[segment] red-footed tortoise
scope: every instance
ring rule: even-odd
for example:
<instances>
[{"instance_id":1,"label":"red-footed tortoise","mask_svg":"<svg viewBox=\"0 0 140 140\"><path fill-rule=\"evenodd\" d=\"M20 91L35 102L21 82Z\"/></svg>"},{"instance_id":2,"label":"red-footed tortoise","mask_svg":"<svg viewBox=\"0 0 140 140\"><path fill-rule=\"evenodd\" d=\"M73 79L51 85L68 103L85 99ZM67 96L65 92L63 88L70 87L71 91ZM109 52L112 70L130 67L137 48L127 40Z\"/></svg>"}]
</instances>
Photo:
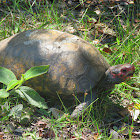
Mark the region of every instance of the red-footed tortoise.
<instances>
[{"instance_id":1,"label":"red-footed tortoise","mask_svg":"<svg viewBox=\"0 0 140 140\"><path fill-rule=\"evenodd\" d=\"M35 78L28 82L28 85L32 86L36 90L40 93L43 93L44 95L58 97L57 94L61 95L66 98L72 96L73 98L73 93L78 95L80 97L84 98L83 94L86 92L92 92L94 97L94 92L97 88L104 89L110 88L119 83L129 78L133 74L134 70L134 66L129 64L122 64L110 67L110 66L104 58L96 48L84 40L74 35L73 35L55 30L29 30L12 36L0 42L0 66L2 66L10 69L18 76L19 76L33 66L44 65L50 65L48 73L41 76L37 78ZM76 108L72 114L73 117L75 117L79 111L80 111L90 103L90 99L88 97L87 100L76 107Z\"/></svg>"}]
</instances>

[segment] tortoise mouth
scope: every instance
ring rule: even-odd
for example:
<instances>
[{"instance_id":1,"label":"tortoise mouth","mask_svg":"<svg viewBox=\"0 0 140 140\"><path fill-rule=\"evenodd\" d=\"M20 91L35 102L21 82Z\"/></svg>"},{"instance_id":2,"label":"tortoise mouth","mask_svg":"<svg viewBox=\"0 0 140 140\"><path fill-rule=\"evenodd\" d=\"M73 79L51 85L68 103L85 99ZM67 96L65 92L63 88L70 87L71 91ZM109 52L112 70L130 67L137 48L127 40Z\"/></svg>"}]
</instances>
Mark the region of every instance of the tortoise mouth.
<instances>
[{"instance_id":1,"label":"tortoise mouth","mask_svg":"<svg viewBox=\"0 0 140 140\"><path fill-rule=\"evenodd\" d=\"M128 74L127 77L132 77L134 75L132 74Z\"/></svg>"},{"instance_id":2,"label":"tortoise mouth","mask_svg":"<svg viewBox=\"0 0 140 140\"><path fill-rule=\"evenodd\" d=\"M125 79L128 79L132 77L134 75L132 74L128 74Z\"/></svg>"},{"instance_id":3,"label":"tortoise mouth","mask_svg":"<svg viewBox=\"0 0 140 140\"><path fill-rule=\"evenodd\" d=\"M134 72L134 70L131 70L126 74L125 78L126 76L126 80L127 79L133 76Z\"/></svg>"}]
</instances>

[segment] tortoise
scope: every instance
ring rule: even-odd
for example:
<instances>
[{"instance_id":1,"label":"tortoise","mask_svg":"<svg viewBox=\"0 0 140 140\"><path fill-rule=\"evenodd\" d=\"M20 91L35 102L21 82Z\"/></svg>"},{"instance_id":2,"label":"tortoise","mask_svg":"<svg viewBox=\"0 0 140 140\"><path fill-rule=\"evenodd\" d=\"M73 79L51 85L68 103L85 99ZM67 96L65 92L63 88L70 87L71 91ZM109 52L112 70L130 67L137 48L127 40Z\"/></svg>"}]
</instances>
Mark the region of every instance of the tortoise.
<instances>
[{"instance_id":1,"label":"tortoise","mask_svg":"<svg viewBox=\"0 0 140 140\"><path fill-rule=\"evenodd\" d=\"M46 65L50 65L48 73L36 78L30 80L26 83L40 93L40 94L53 97L53 98L58 97L57 94L66 99L73 97L74 100L73 94L77 95L82 103L78 105L72 114L73 117L75 117L77 113L83 110L86 106L90 104L93 99L90 94L93 94L93 97L95 97L96 89L101 89L106 90L112 88L115 84L119 84L133 75L134 71L134 66L130 64L121 64L111 67L95 46L93 46L86 41L74 35L68 33L55 30L44 30L28 30L14 35L0 42L0 65L7 68L12 70L18 78L22 73L24 73L33 66ZM88 95L84 102L84 92L89 93L89 98Z\"/></svg>"}]
</instances>

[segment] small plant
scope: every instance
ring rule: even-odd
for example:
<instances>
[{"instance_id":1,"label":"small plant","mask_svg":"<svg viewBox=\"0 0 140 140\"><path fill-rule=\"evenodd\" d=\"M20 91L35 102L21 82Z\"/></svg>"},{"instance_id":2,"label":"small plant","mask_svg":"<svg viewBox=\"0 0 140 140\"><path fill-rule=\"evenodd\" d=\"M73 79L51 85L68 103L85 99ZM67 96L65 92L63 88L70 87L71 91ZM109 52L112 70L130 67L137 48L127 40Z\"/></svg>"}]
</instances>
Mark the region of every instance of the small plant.
<instances>
[{"instance_id":1,"label":"small plant","mask_svg":"<svg viewBox=\"0 0 140 140\"><path fill-rule=\"evenodd\" d=\"M4 84L6 86L2 89L0 89L0 98L6 98L10 96L12 94L17 94L22 98L30 103L30 104L40 108L47 109L47 106L45 100L33 89L27 86L22 86L24 82L30 79L38 76L43 74L47 72L49 68L49 65L44 65L40 66L35 66L29 69L26 73L21 75L21 80L17 80L17 79L14 73L10 70L6 68L2 67L0 67L0 82Z\"/></svg>"}]
</instances>

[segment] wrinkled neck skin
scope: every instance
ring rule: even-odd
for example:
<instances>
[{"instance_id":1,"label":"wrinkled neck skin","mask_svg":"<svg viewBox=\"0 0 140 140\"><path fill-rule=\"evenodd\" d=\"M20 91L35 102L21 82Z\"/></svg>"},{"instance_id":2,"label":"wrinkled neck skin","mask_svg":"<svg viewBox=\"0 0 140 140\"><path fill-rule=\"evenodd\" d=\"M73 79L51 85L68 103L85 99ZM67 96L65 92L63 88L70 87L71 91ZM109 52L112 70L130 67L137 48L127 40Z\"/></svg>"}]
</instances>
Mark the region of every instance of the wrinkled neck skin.
<instances>
[{"instance_id":1,"label":"wrinkled neck skin","mask_svg":"<svg viewBox=\"0 0 140 140\"><path fill-rule=\"evenodd\" d=\"M101 91L110 90L113 88L114 88L114 87L116 83L114 83L114 80L110 74L108 70L105 72L105 74L101 80L99 84L97 84L97 90L103 90Z\"/></svg>"}]
</instances>

